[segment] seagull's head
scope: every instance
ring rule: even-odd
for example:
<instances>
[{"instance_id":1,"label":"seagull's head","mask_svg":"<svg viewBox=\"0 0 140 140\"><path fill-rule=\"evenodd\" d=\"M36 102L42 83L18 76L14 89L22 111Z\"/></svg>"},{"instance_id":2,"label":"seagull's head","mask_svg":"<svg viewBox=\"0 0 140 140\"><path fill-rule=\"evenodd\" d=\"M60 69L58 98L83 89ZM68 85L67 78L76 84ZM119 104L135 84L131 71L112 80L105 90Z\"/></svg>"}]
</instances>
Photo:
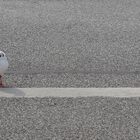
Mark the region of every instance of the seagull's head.
<instances>
[{"instance_id":1,"label":"seagull's head","mask_svg":"<svg viewBox=\"0 0 140 140\"><path fill-rule=\"evenodd\" d=\"M3 75L8 68L9 64L5 53L2 51L0 51L0 75Z\"/></svg>"},{"instance_id":2,"label":"seagull's head","mask_svg":"<svg viewBox=\"0 0 140 140\"><path fill-rule=\"evenodd\" d=\"M0 60L7 60L6 54L2 51L0 51Z\"/></svg>"}]
</instances>

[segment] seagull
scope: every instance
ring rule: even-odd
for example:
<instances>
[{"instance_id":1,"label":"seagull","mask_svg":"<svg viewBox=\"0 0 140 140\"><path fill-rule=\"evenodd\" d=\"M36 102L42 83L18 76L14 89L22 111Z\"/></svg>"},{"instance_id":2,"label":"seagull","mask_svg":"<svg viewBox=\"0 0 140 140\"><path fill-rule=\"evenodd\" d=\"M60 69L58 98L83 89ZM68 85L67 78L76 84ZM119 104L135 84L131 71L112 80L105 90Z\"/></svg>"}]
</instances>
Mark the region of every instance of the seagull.
<instances>
[{"instance_id":1,"label":"seagull","mask_svg":"<svg viewBox=\"0 0 140 140\"><path fill-rule=\"evenodd\" d=\"M5 87L2 81L2 77L8 68L9 65L6 55L3 51L0 51L0 88L1 88Z\"/></svg>"}]
</instances>

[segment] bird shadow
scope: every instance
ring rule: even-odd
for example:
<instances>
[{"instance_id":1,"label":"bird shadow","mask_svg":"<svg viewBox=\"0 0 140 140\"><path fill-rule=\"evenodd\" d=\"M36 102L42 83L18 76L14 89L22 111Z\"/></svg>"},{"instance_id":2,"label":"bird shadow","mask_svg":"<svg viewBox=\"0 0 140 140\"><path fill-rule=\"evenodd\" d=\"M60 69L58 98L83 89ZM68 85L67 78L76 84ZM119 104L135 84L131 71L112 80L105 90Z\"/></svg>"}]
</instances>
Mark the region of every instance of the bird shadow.
<instances>
[{"instance_id":1,"label":"bird shadow","mask_svg":"<svg viewBox=\"0 0 140 140\"><path fill-rule=\"evenodd\" d=\"M0 88L0 92L1 91L5 93L10 95L14 95L15 97L19 96L17 97L21 97L25 96L25 93L19 89L17 88Z\"/></svg>"}]
</instances>

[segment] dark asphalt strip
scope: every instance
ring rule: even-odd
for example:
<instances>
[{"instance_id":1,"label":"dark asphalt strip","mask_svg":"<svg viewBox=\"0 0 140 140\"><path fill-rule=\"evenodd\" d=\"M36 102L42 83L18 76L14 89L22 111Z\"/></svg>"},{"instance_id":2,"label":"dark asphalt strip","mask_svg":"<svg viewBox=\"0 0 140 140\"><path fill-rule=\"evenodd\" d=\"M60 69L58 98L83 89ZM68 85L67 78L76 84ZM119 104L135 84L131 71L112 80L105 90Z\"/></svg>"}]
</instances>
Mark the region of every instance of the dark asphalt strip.
<instances>
[{"instance_id":1,"label":"dark asphalt strip","mask_svg":"<svg viewBox=\"0 0 140 140\"><path fill-rule=\"evenodd\" d=\"M64 87L62 88L69 87L83 87L81 88L88 87L99 87L97 88L104 87L140 87L140 74L133 73L119 74L106 74L82 73L48 73L44 74L6 74L5 77L6 85L12 87L24 88L33 87Z\"/></svg>"}]
</instances>

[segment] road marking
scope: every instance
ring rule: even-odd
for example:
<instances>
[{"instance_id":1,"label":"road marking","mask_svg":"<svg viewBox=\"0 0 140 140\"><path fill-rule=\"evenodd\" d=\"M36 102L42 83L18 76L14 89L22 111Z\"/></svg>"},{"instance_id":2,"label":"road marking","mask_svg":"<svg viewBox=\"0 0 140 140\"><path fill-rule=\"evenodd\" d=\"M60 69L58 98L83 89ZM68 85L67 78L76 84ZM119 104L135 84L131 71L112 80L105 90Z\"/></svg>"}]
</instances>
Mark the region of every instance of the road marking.
<instances>
[{"instance_id":1,"label":"road marking","mask_svg":"<svg viewBox=\"0 0 140 140\"><path fill-rule=\"evenodd\" d=\"M140 88L1 88L0 91L0 97L89 97L96 96L113 97L140 97Z\"/></svg>"}]
</instances>

